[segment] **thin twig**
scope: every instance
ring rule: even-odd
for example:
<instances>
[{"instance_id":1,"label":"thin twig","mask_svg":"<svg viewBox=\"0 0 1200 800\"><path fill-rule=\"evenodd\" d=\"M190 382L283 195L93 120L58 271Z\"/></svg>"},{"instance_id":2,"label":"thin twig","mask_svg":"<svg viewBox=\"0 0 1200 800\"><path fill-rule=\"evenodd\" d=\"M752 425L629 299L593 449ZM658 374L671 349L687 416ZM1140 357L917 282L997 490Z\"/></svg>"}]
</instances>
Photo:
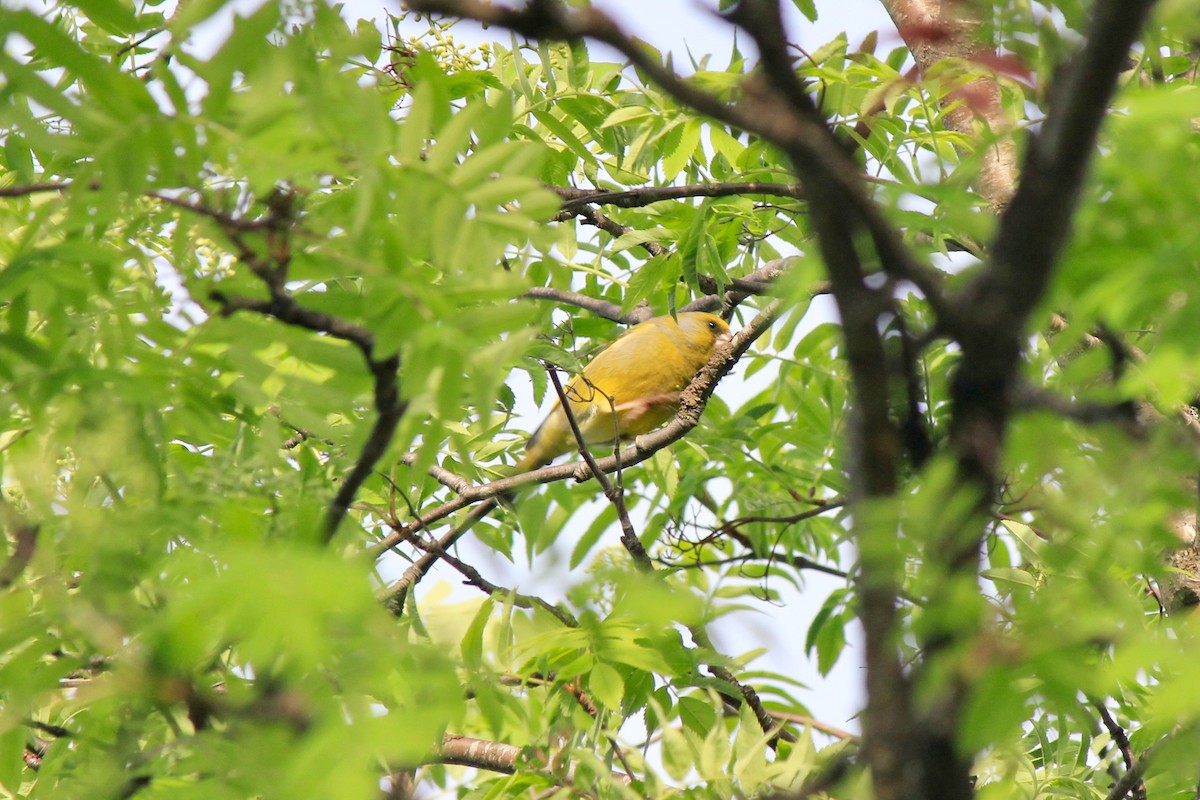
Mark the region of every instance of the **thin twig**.
<instances>
[{"instance_id":1,"label":"thin twig","mask_svg":"<svg viewBox=\"0 0 1200 800\"><path fill-rule=\"evenodd\" d=\"M636 324L646 321L654 315L648 307L638 307L627 313L619 305L575 292L547 287L533 287L525 291L523 296L530 299L549 300L556 303L578 307L590 312L600 317L624 324Z\"/></svg>"},{"instance_id":2,"label":"thin twig","mask_svg":"<svg viewBox=\"0 0 1200 800\"><path fill-rule=\"evenodd\" d=\"M806 726L840 740L848 740L857 741L861 737L857 735L835 726L816 719L810 716L780 711L771 711L772 716L778 720Z\"/></svg>"},{"instance_id":3,"label":"thin twig","mask_svg":"<svg viewBox=\"0 0 1200 800\"><path fill-rule=\"evenodd\" d=\"M377 594L377 598L382 602L386 603L390 611L397 616L402 614L407 591L424 577L458 540L467 533L476 522L485 517L499 505L495 498L489 498L473 509L463 522L435 542L426 543L424 554L410 565L405 571L402 576ZM398 541L387 546L394 546Z\"/></svg>"},{"instance_id":4,"label":"thin twig","mask_svg":"<svg viewBox=\"0 0 1200 800\"><path fill-rule=\"evenodd\" d=\"M476 568L447 552L439 553L439 558L461 573L466 579L464 583L480 589L490 595L497 595L510 598L514 606L527 609L541 607L560 621L566 627L578 627L578 621L570 612L538 596L519 593L512 589L500 586L485 579ZM417 547L425 549L426 545L418 539L413 539Z\"/></svg>"},{"instance_id":5,"label":"thin twig","mask_svg":"<svg viewBox=\"0 0 1200 800\"><path fill-rule=\"evenodd\" d=\"M763 732L769 736L769 743L772 748L776 747L778 740L793 743L797 741L797 737L788 730L764 706L756 691L750 686L741 682L730 670L723 666L711 664L707 667L712 675L732 687L734 694L720 693L724 702L734 708L744 703L751 709ZM700 647L714 654L718 653L707 633L701 625L692 625L688 628L695 643Z\"/></svg>"},{"instance_id":6,"label":"thin twig","mask_svg":"<svg viewBox=\"0 0 1200 800\"><path fill-rule=\"evenodd\" d=\"M1126 775L1133 770L1136 762L1130 741L1124 729L1114 718L1104 702L1089 697L1089 701L1099 714L1101 722L1110 735L1122 756L1126 769ZM1146 788L1144 782L1139 779L1129 790L1135 800L1146 800Z\"/></svg>"}]
</instances>

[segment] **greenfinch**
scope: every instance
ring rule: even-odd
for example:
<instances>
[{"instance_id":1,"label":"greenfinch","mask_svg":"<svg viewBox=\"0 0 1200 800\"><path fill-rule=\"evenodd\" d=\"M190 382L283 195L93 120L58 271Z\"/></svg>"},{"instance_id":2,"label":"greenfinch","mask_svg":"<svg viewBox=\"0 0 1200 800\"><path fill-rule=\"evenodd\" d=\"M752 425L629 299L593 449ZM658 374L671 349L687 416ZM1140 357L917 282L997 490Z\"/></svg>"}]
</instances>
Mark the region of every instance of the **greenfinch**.
<instances>
[{"instance_id":1,"label":"greenfinch","mask_svg":"<svg viewBox=\"0 0 1200 800\"><path fill-rule=\"evenodd\" d=\"M608 444L645 434L672 418L678 411L682 391L718 348L732 339L727 323L718 317L704 312L683 312L676 317L661 316L636 325L616 339L563 388L585 441L589 444ZM548 415L530 438L517 469L527 471L550 463L554 458L577 449L577 443L562 405L557 400Z\"/></svg>"}]
</instances>

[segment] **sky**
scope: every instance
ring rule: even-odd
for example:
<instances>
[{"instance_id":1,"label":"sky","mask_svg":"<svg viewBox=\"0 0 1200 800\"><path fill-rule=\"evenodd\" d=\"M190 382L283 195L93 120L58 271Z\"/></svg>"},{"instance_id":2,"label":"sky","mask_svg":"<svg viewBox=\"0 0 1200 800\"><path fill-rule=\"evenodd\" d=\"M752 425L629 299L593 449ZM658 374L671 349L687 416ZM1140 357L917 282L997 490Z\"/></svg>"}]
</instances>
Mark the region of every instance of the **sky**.
<instances>
[{"instance_id":1,"label":"sky","mask_svg":"<svg viewBox=\"0 0 1200 800\"><path fill-rule=\"evenodd\" d=\"M676 65L687 65L689 51L697 58L710 53L717 62L726 63L734 40L731 26L717 16L717 0L592 0L595 6L603 9L620 22L625 31L643 39L662 51L676 53ZM878 0L838 0L818 4L820 15L815 22L808 22L788 0L782 0L787 18L789 40L810 51L845 32L851 45L859 43L868 32L879 30L881 46L900 45L899 36ZM370 19L381 18L383 8L394 13L398 8L398 0L345 0L346 16ZM479 28L461 24L455 27L455 34L465 39L478 35L482 41L507 37L494 31L479 33ZM753 47L742 37L738 43L744 53L753 52Z\"/></svg>"},{"instance_id":2,"label":"sky","mask_svg":"<svg viewBox=\"0 0 1200 800\"><path fill-rule=\"evenodd\" d=\"M681 59L686 55L685 45L696 56L706 53L722 56L728 53L732 42L731 27L715 14L717 3L713 0L598 0L593 4L606 10L623 23L627 30L663 50L671 50L680 54L675 63L687 63ZM787 17L789 40L810 51L845 32L851 44L857 44L871 30L889 30L895 36L895 30L878 0L839 0L819 4L821 14L815 22L809 22L788 1L784 0ZM739 39L744 51L750 52L749 44Z\"/></svg>"}]
</instances>

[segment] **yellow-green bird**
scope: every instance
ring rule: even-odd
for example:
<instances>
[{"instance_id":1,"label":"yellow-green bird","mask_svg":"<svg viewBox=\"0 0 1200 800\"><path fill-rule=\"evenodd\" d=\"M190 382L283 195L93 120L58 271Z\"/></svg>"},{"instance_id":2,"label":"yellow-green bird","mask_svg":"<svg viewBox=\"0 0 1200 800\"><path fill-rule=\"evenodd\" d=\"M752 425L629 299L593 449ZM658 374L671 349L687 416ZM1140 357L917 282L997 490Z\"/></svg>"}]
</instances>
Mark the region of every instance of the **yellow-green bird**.
<instances>
[{"instance_id":1,"label":"yellow-green bird","mask_svg":"<svg viewBox=\"0 0 1200 800\"><path fill-rule=\"evenodd\" d=\"M709 360L717 348L730 340L731 334L725 321L711 314L700 312L683 312L674 317L662 316L638 324L621 335L591 361L581 374L572 379L563 390L587 444L612 444L615 438L628 439L647 433L670 419L677 413L682 391ZM555 458L578 448L567 417L558 401L528 442L518 470L527 471L549 463Z\"/></svg>"}]
</instances>

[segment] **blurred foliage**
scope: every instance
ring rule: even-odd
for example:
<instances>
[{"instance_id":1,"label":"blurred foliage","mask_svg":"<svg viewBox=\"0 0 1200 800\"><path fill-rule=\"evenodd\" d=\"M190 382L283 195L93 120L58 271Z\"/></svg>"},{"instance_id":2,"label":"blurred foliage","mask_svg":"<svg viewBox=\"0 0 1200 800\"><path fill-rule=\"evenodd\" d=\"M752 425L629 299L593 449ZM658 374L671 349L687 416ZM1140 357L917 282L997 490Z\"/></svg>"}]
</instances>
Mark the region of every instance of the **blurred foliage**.
<instances>
[{"instance_id":1,"label":"blurred foliage","mask_svg":"<svg viewBox=\"0 0 1200 800\"><path fill-rule=\"evenodd\" d=\"M405 16L382 31L322 3L269 2L246 14L221 1L170 4L83 0L41 11L22 4L0 14L0 258L0 485L10 558L0 601L0 794L6 797L370 797L393 772L462 796L731 797L796 787L856 746L798 724L797 742L773 744L746 707L731 711L710 668L729 667L754 685L771 711L806 718L809 693L792 675L754 670L761 651L729 656L705 647L694 634L739 608L769 613L781 638L803 643L821 673L858 668L843 652L858 609L852 580L822 598L807 630L770 603L805 586L812 565L853 573L844 519L848 378L832 308L813 292L823 276L800 199L750 194L601 209L629 233L614 237L565 218L551 187L625 188L715 182L791 183L787 160L771 146L698 116L621 64L594 60L586 46L506 40L467 47L447 24ZM1122 759L1092 700L1106 707L1140 751L1172 732L1146 777L1150 797L1194 797L1198 638L1185 617L1164 618L1143 587L1164 579L1170 515L1194 505L1195 450L1170 420L1197 395L1197 186L1195 3L1167 3L1126 76L1050 303L1066 330L1031 331L1026 376L1039 386L1077 400L1150 402L1167 419L1142 440L1041 412L1017 418L1004 456L1007 485L976 581L947 588L921 555L955 513L944 458L913 468L891 517L902 554L904 647L923 626L986 627L927 677L970 687L960 744L977 758L981 797L1104 797ZM394 618L376 596L418 554L406 545L369 560L370 545L453 497L428 471L434 465L475 483L507 475L528 430L519 408L547 398L546 359L572 369L619 332L616 324L566 305L520 299L533 286L580 293L628 310L643 302L663 314L779 258L792 257L774 292L786 307L688 438L621 476L641 539L666 566L652 579L638 576L616 544L616 512L586 484L551 483L480 523L471 535L504 560L555 564L556 579L527 588L568 613L556 614L504 592L470 596L429 579ZM995 223L971 186L980 164L975 140L941 126L948 105L987 65L950 62L914 80L907 50L851 45L843 35L797 62L819 107L873 177L872 193L918 255L946 268L950 282L977 263L953 243L986 242ZM299 304L370 331L379 357L397 354L406 415L330 550L317 547L324 511L364 445L375 414L373 378L353 344L247 311L225 315L217 296L266 297L264 282L244 257L287 242L287 290ZM996 76L1020 137L1043 116L1049 76L1078 40L1085 4L988 4L982 33L1021 62L1020 74ZM919 355L920 413L935 445L944 440L955 348L934 341ZM517 772L506 776L435 763L446 732L520 746ZM736 48L686 64L697 86L733 98L752 63ZM1137 353L1119 374L1086 336L1102 325ZM922 299L902 296L906 327L919 337L931 322ZM284 195L295 205L286 231L258 225ZM832 795L869 797L866 777L853 770ZM733 314L744 323L764 302L751 296ZM821 4L794 2L811 20Z\"/></svg>"}]
</instances>

